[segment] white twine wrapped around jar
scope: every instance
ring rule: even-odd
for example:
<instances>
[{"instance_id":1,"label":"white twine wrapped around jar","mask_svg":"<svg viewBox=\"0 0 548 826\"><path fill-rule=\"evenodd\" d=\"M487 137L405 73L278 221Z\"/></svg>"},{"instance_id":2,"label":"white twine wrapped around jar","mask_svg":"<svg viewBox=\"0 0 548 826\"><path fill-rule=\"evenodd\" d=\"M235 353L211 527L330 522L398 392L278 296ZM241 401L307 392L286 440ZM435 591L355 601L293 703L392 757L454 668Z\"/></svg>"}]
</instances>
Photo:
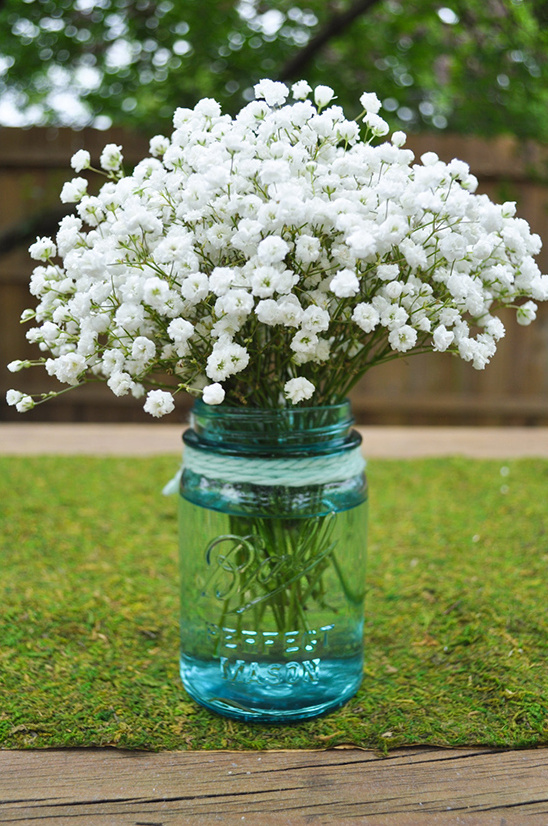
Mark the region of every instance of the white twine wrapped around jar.
<instances>
[{"instance_id":1,"label":"white twine wrapped around jar","mask_svg":"<svg viewBox=\"0 0 548 826\"><path fill-rule=\"evenodd\" d=\"M367 465L359 447L344 452L323 456L280 458L234 456L197 450L187 445L184 450L182 467L163 489L164 495L169 495L177 492L182 472L185 468L196 474L211 479L229 480L238 484L253 484L273 486L297 487L342 482L362 473Z\"/></svg>"}]
</instances>

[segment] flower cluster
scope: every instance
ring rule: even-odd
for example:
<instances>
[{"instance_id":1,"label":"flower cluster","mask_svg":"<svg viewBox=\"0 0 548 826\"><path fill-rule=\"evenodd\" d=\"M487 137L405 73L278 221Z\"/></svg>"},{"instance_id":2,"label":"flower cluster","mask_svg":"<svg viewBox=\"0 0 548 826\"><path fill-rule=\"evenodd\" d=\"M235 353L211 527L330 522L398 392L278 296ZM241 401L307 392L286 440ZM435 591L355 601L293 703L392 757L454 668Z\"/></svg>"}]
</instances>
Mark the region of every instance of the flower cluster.
<instances>
[{"instance_id":1,"label":"flower cluster","mask_svg":"<svg viewBox=\"0 0 548 826\"><path fill-rule=\"evenodd\" d=\"M369 368L404 354L448 350L482 369L493 355L505 328L494 312L502 306L514 306L520 324L534 320L537 301L548 299L548 280L532 259L542 246L525 221L515 217L515 204L497 205L475 191L477 182L463 161L442 162L430 151L416 163L401 131L381 143L388 130L375 93L361 96L362 113L356 121L347 121L330 88L299 81L290 90L283 84L265 79L255 86L256 98L234 118L222 114L216 100L202 99L194 109L177 109L172 137L156 136L150 143L150 156L138 163L131 175L123 175L121 147L111 144L103 150L99 166L107 179L96 195L88 194L88 180L78 176L64 185L61 200L75 203L75 213L62 219L56 239L39 238L29 251L38 262L29 286L39 305L23 314L37 322L26 337L52 355L33 362L11 362L10 370L43 363L48 373L70 386L103 379L115 395L147 396L143 407L155 417L174 410L174 394L185 390L209 403L273 407L291 404L323 404L339 401ZM40 400L11 389L7 401L24 411ZM82 149L71 159L74 172L91 169L90 155Z\"/></svg>"}]
</instances>

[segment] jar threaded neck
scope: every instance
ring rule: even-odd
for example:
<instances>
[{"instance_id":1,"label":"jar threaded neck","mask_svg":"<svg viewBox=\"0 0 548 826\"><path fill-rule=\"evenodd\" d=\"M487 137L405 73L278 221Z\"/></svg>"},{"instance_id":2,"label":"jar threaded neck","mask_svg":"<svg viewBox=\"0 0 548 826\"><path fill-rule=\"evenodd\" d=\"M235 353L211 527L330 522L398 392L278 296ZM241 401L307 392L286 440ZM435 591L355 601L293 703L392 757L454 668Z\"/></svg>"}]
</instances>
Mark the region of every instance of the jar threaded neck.
<instances>
[{"instance_id":1,"label":"jar threaded neck","mask_svg":"<svg viewBox=\"0 0 548 826\"><path fill-rule=\"evenodd\" d=\"M191 429L186 432L183 437L186 444L196 448L219 453L246 453L256 455L273 455L298 454L303 452L320 454L355 448L361 441L361 437L352 427L354 421L348 400L339 404L304 408L265 409L207 405L198 400L194 406L191 416Z\"/></svg>"}]
</instances>

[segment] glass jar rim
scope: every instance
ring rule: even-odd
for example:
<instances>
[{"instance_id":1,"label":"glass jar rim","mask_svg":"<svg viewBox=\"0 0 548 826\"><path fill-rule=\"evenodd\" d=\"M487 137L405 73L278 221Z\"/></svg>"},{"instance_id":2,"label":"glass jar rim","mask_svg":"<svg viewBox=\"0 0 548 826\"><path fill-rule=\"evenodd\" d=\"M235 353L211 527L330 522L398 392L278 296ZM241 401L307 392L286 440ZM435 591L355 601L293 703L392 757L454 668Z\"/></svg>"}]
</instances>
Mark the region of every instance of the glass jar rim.
<instances>
[{"instance_id":1,"label":"glass jar rim","mask_svg":"<svg viewBox=\"0 0 548 826\"><path fill-rule=\"evenodd\" d=\"M347 409L350 413L351 403L348 398L334 404L314 405L303 407L298 406L282 407L252 407L221 404L217 405L206 404L201 398L194 401L193 410L200 413L211 412L214 416L216 412L231 415L240 415L244 413L247 415L261 415L296 414L304 414L316 411L333 411Z\"/></svg>"},{"instance_id":2,"label":"glass jar rim","mask_svg":"<svg viewBox=\"0 0 548 826\"><path fill-rule=\"evenodd\" d=\"M281 408L251 408L219 405L211 407L198 399L191 413L191 426L183 435L184 442L196 448L220 453L265 455L321 453L351 449L361 442L361 437L352 427L354 423L349 399L333 405Z\"/></svg>"}]
</instances>

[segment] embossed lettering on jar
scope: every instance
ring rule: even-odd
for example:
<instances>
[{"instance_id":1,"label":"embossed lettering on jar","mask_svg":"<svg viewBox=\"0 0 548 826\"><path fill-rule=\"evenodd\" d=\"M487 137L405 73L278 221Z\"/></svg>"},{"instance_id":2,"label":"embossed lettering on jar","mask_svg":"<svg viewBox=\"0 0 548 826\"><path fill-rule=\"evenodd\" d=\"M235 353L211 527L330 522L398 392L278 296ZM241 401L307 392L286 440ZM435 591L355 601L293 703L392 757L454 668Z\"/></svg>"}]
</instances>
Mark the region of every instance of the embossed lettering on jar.
<instances>
[{"instance_id":1,"label":"embossed lettering on jar","mask_svg":"<svg viewBox=\"0 0 548 826\"><path fill-rule=\"evenodd\" d=\"M367 488L359 435L354 429L349 404L297 409L266 410L208 406L198 401L193 409L191 428L184 434L185 448L179 500L181 579L181 675L185 688L199 703L227 716L249 720L279 721L312 717L344 704L357 690L362 678L367 500Z\"/></svg>"}]
</instances>

